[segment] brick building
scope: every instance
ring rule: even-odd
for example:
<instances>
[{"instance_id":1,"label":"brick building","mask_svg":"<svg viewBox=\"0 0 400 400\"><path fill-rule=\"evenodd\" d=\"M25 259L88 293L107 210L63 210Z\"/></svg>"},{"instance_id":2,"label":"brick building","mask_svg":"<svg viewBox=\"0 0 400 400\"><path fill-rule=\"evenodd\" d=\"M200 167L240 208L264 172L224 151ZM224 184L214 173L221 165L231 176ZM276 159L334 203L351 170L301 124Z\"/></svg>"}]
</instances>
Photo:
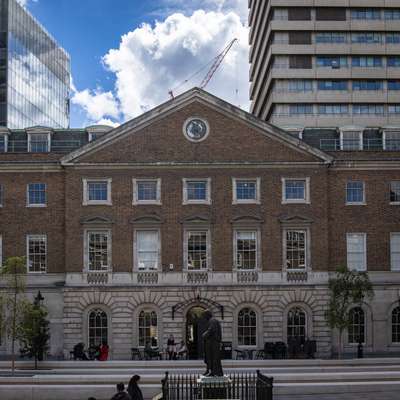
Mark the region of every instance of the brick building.
<instances>
[{"instance_id":1,"label":"brick building","mask_svg":"<svg viewBox=\"0 0 400 400\"><path fill-rule=\"evenodd\" d=\"M192 357L201 352L199 311L210 306L222 323L224 340L233 342L233 348L255 349L264 347L264 342L287 341L289 337L310 338L317 340L318 356L329 356L338 342L323 319L328 300L327 284L329 273L346 263L352 268L369 271L376 293L374 300L349 310L354 324L345 339L345 351L353 353L359 339L365 342L366 352L395 352L400 345L400 317L399 300L400 278L400 157L400 128L362 130L354 126L340 131L311 129L300 133L289 134L199 89L192 90L117 128L91 127L84 130L53 130L41 127L0 132L0 238L2 259L15 255L27 255L27 279L30 297L40 289L50 313L52 355L67 354L80 340L88 345L108 341L113 359L129 358L131 347L142 347L147 343L164 348L169 335L186 340ZM4 355L8 350L7 339L3 337L0 349ZM371 141L376 144L373 149L365 145Z\"/></svg>"}]
</instances>

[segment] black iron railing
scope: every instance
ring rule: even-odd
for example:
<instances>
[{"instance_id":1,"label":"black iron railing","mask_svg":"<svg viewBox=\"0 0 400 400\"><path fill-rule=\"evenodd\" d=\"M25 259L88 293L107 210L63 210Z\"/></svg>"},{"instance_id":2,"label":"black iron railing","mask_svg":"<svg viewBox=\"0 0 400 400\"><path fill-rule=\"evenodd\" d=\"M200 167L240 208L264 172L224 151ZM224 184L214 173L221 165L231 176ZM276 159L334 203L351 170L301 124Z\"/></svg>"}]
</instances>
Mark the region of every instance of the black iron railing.
<instances>
[{"instance_id":1,"label":"black iron railing","mask_svg":"<svg viewBox=\"0 0 400 400\"><path fill-rule=\"evenodd\" d=\"M208 382L199 386L199 375L194 374L170 375L167 371L162 383L162 400L202 400L215 398L216 399L259 400L273 400L273 379L264 375L257 371L256 373L244 374L230 374L226 376L230 379L226 383L214 382ZM212 397L214 393L217 397Z\"/></svg>"}]
</instances>

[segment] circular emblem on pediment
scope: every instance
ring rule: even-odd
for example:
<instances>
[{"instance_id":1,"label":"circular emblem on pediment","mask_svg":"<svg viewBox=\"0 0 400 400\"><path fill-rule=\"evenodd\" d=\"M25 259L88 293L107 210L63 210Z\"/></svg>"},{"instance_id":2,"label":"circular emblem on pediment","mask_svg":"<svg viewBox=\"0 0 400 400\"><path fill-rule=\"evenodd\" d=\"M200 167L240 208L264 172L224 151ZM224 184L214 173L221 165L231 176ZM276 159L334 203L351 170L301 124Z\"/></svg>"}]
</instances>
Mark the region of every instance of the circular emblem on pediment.
<instances>
[{"instance_id":1,"label":"circular emblem on pediment","mask_svg":"<svg viewBox=\"0 0 400 400\"><path fill-rule=\"evenodd\" d=\"M201 118L195 117L191 117L184 122L183 129L183 133L187 139L193 142L200 142L206 139L209 133L209 125L207 121Z\"/></svg>"}]
</instances>

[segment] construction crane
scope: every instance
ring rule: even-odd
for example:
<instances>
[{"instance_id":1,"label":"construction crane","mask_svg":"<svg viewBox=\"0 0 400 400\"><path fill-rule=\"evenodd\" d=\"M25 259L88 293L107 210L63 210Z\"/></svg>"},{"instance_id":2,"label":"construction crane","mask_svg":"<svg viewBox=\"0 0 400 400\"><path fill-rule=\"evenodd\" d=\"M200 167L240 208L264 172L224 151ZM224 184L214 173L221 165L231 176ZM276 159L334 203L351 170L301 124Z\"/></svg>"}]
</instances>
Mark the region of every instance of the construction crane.
<instances>
[{"instance_id":1,"label":"construction crane","mask_svg":"<svg viewBox=\"0 0 400 400\"><path fill-rule=\"evenodd\" d=\"M184 81L179 85L176 88L172 89L168 92L172 99L174 98L174 91L192 79L208 66L211 62L212 64L208 71L206 75L199 86L203 90L208 84L220 66L227 54L233 46L239 39L235 38L224 48L224 50L220 53L212 60L204 66L198 71L196 72L189 78Z\"/></svg>"}]
</instances>

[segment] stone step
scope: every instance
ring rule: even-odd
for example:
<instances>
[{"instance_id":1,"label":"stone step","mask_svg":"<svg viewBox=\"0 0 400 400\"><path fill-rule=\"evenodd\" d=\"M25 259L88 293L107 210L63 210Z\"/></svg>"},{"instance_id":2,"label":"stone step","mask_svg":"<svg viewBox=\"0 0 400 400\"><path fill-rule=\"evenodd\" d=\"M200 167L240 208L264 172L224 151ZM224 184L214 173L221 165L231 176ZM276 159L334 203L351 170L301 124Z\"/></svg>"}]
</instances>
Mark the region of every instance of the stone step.
<instances>
[{"instance_id":1,"label":"stone step","mask_svg":"<svg viewBox=\"0 0 400 400\"><path fill-rule=\"evenodd\" d=\"M115 392L115 386L109 384L105 385L91 384L85 385L70 385L67 389L62 385L36 385L32 387L26 386L22 386L17 388L13 385L0 385L0 398L3 400L76 400L87 400L88 397L93 396L98 400L109 400ZM316 400L323 395L353 394L354 398L358 398L356 393L377 392L377 398L384 399L384 393L388 391L397 392L400 390L400 382L384 382L342 383L317 383L287 384L279 383L274 386L274 395L278 400L280 396L290 396L291 399L295 400L297 396L311 395L316 396ZM143 385L142 389L145 400L150 400L161 391L160 385L151 384L153 385Z\"/></svg>"},{"instance_id":2,"label":"stone step","mask_svg":"<svg viewBox=\"0 0 400 400\"><path fill-rule=\"evenodd\" d=\"M310 373L299 373L271 374L266 370L262 370L263 374L274 377L274 383L301 383L320 382L324 383L343 382L361 382L384 381L400 381L400 371L362 372L347 372L325 373L316 372ZM128 382L131 376L140 371L132 371L128 374L96 375L89 374L65 375L41 375L14 377L0 377L0 385L4 384L27 385L56 385L60 384L69 385L73 385L78 384L82 385L91 384L116 384L119 382ZM160 373L158 374L141 374L141 385L154 384L158 384L165 375ZM225 371L226 374L231 371Z\"/></svg>"},{"instance_id":3,"label":"stone step","mask_svg":"<svg viewBox=\"0 0 400 400\"><path fill-rule=\"evenodd\" d=\"M389 366L391 365L396 366L400 366L400 358L366 358L362 359L330 360L324 359L306 360L298 359L294 360L290 359L282 360L223 360L223 366L226 368L237 368L244 367L255 368L267 365L272 368L295 367L317 367L321 368L326 367L333 367L337 366L342 367ZM189 360L169 361L165 360L139 361L108 361L104 362L92 361L45 361L39 364L41 368L56 370L57 369L74 369L78 368L82 369L125 369L138 368L142 369L153 368L199 368L203 368L204 364L202 360ZM17 368L24 369L32 369L34 364L32 361L17 361ZM0 369L6 369L11 367L11 361L0 361Z\"/></svg>"}]
</instances>

